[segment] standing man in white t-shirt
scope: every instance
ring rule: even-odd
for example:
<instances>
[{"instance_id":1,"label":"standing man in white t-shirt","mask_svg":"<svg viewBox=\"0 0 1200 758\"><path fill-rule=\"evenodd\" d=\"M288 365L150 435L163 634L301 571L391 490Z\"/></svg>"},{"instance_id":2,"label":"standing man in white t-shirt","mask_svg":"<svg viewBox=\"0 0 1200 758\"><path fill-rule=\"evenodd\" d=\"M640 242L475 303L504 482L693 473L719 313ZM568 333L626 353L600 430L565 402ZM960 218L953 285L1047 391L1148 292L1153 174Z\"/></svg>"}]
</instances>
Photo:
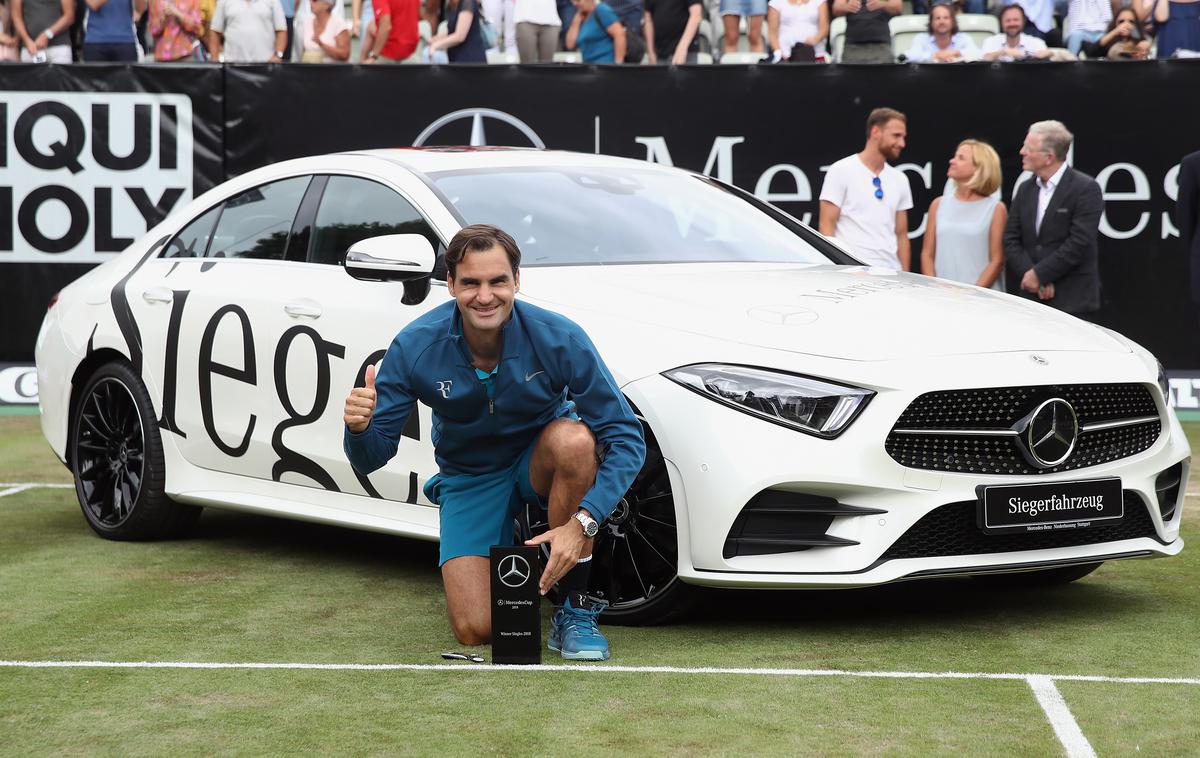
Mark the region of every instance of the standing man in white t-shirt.
<instances>
[{"instance_id":1,"label":"standing man in white t-shirt","mask_svg":"<svg viewBox=\"0 0 1200 758\"><path fill-rule=\"evenodd\" d=\"M896 160L906 145L906 115L889 108L876 108L867 119L867 141L862 151L837 161L828 169L820 195L819 231L844 243L865 264L907 271L910 265L911 252L908 231L907 211L913 207L910 185L904 173L888 164L889 160Z\"/></svg>"}]
</instances>

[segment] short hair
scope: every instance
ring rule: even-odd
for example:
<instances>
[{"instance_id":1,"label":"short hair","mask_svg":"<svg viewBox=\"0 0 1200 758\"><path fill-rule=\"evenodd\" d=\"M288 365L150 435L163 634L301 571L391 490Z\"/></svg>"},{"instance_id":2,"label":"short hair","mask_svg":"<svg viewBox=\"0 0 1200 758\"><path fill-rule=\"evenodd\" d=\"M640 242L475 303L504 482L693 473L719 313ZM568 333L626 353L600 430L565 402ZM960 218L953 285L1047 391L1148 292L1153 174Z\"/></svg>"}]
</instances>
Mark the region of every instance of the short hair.
<instances>
[{"instance_id":1,"label":"short hair","mask_svg":"<svg viewBox=\"0 0 1200 758\"><path fill-rule=\"evenodd\" d=\"M940 6L946 6L951 16L952 24L950 31L950 35L958 34L960 30L957 23L957 8L953 3L944 1L940 2L935 2L929 7L929 12L927 28L929 33L933 35L932 23L933 11Z\"/></svg>"},{"instance_id":2,"label":"short hair","mask_svg":"<svg viewBox=\"0 0 1200 758\"><path fill-rule=\"evenodd\" d=\"M469 252L484 252L498 246L504 249L515 276L519 268L521 257L520 250L512 236L496 226L485 224L474 224L463 228L456 233L447 247L445 261L449 277L454 279L457 266Z\"/></svg>"},{"instance_id":3,"label":"short hair","mask_svg":"<svg viewBox=\"0 0 1200 758\"><path fill-rule=\"evenodd\" d=\"M907 119L904 113L894 109L886 107L880 107L872 110L869 115L866 124L866 135L869 140L873 128L877 126L882 127L892 120L899 120L907 125Z\"/></svg>"},{"instance_id":4,"label":"short hair","mask_svg":"<svg viewBox=\"0 0 1200 758\"><path fill-rule=\"evenodd\" d=\"M960 142L959 147L965 146L971 151L972 159L976 166L974 174L963 186L985 196L990 196L1001 186L1002 178L1000 161L997 151L988 143L973 139L967 139Z\"/></svg>"},{"instance_id":5,"label":"short hair","mask_svg":"<svg viewBox=\"0 0 1200 758\"><path fill-rule=\"evenodd\" d=\"M1039 137L1041 146L1044 151L1052 153L1060 161L1065 161L1073 140L1073 135L1062 122L1055 120L1046 120L1033 123L1029 128L1029 133Z\"/></svg>"},{"instance_id":6,"label":"short hair","mask_svg":"<svg viewBox=\"0 0 1200 758\"><path fill-rule=\"evenodd\" d=\"M1002 20L1004 15L1010 11L1015 10L1021 14L1023 24L1028 25L1028 17L1023 7L1019 4L1014 2L1014 3L1002 7L999 11L998 18Z\"/></svg>"}]
</instances>

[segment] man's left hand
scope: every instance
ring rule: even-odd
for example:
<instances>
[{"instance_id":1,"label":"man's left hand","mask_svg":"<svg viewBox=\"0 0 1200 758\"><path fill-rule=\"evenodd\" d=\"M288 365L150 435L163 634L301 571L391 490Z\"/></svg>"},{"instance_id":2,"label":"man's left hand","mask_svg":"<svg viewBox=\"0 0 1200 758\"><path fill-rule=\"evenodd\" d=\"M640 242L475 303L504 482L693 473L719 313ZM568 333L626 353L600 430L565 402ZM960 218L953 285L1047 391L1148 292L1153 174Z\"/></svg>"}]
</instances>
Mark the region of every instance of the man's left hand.
<instances>
[{"instance_id":1,"label":"man's left hand","mask_svg":"<svg viewBox=\"0 0 1200 758\"><path fill-rule=\"evenodd\" d=\"M550 543L550 559L539 581L539 593L544 596L550 589L557 582L577 564L587 540L583 533L582 525L572 517L565 524L524 542L529 546Z\"/></svg>"},{"instance_id":2,"label":"man's left hand","mask_svg":"<svg viewBox=\"0 0 1200 758\"><path fill-rule=\"evenodd\" d=\"M1038 294L1041 284L1035 270L1031 268L1024 275L1021 281L1021 290L1036 294Z\"/></svg>"}]
</instances>

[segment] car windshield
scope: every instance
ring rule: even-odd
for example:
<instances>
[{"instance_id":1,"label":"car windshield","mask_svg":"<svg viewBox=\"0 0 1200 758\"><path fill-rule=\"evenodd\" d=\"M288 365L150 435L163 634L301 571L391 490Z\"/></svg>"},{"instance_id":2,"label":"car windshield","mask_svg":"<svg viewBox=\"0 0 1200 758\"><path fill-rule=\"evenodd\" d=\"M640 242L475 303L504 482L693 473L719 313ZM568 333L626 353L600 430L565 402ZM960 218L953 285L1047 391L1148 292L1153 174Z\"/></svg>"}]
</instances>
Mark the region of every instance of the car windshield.
<instances>
[{"instance_id":1,"label":"car windshield","mask_svg":"<svg viewBox=\"0 0 1200 758\"><path fill-rule=\"evenodd\" d=\"M468 223L491 223L511 233L522 248L522 266L698 262L756 262L831 263L831 259L749 200L724 187L693 175L660 171L578 167L454 171L432 174L433 180Z\"/></svg>"}]
</instances>

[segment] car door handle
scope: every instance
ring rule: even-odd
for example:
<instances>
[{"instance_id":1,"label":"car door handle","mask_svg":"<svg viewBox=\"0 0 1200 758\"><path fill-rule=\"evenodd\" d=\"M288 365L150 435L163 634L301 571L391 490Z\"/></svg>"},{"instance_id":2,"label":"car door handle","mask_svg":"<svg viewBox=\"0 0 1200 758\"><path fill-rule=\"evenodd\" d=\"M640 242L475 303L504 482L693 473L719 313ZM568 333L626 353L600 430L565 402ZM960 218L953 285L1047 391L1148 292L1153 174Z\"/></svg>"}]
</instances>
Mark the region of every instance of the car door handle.
<instances>
[{"instance_id":1,"label":"car door handle","mask_svg":"<svg viewBox=\"0 0 1200 758\"><path fill-rule=\"evenodd\" d=\"M311 304L291 303L284 306L285 312L290 316L299 318L303 317L312 318L319 318L323 312L319 306Z\"/></svg>"},{"instance_id":2,"label":"car door handle","mask_svg":"<svg viewBox=\"0 0 1200 758\"><path fill-rule=\"evenodd\" d=\"M171 303L173 299L173 294L172 290L166 287L150 287L142 293L143 299L148 303Z\"/></svg>"}]
</instances>

